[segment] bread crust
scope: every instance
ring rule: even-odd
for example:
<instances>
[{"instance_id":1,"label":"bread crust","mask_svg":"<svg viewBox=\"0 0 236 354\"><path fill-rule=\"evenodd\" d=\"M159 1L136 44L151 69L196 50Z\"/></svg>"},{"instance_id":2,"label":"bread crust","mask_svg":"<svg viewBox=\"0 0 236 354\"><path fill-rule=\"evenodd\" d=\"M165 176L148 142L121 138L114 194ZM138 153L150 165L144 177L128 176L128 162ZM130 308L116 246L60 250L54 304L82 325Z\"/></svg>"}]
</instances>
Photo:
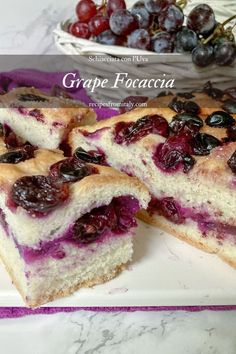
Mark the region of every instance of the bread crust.
<instances>
[{"instance_id":1,"label":"bread crust","mask_svg":"<svg viewBox=\"0 0 236 354\"><path fill-rule=\"evenodd\" d=\"M209 243L203 238L197 241L188 234L183 232L177 231L175 230L178 229L178 225L173 224L164 218L157 215L151 215L147 212L145 210L141 210L137 215L139 219L149 224L159 228L165 232L170 234L181 240L186 242L192 246L201 250L208 253L215 254L225 262L229 264L232 267L236 269L236 259L227 256L222 250L217 247L217 241L213 240L210 247Z\"/></svg>"},{"instance_id":2,"label":"bread crust","mask_svg":"<svg viewBox=\"0 0 236 354\"><path fill-rule=\"evenodd\" d=\"M94 111L83 103L82 102L71 99L56 97L51 96L35 88L31 87L20 87L12 90L4 95L0 95L0 106L4 108L11 108L13 103L15 107L19 106L34 109L38 108L43 115L45 123L51 125L56 122L58 128L69 128L70 130L74 127L78 125L85 124L91 124L96 122L96 115ZM41 101L31 101L28 103L24 101L19 101L19 96L26 94L39 96L48 101L43 102Z\"/></svg>"},{"instance_id":3,"label":"bread crust","mask_svg":"<svg viewBox=\"0 0 236 354\"><path fill-rule=\"evenodd\" d=\"M42 295L40 297L32 299L27 297L24 290L17 279L13 270L8 264L7 260L5 260L1 252L1 247L0 249L0 257L5 268L11 278L13 283L17 289L26 305L33 309L37 308L49 302L54 301L58 299L72 295L75 292L82 288L89 288L94 286L100 284L104 283L114 278L120 274L124 270L125 270L129 262L117 266L108 274L98 277L96 277L88 281L81 282L70 287L60 290L53 290L50 294L46 296Z\"/></svg>"},{"instance_id":4,"label":"bread crust","mask_svg":"<svg viewBox=\"0 0 236 354\"><path fill-rule=\"evenodd\" d=\"M211 150L210 154L206 156L193 156L196 162L193 168L188 173L188 177L193 180L198 181L211 180L213 184L223 185L228 188L234 180L234 176L227 164L227 162L236 149L236 142L230 142L230 143L219 146ZM81 141L85 140L89 141L88 137L84 136L84 132L89 133L93 133L101 129L107 128L112 130L117 122L133 122L147 115L160 115L170 122L177 113L173 110L160 104L161 107L157 107L157 103L153 107L135 109L131 111L114 117L110 119L101 121L94 125L74 128L69 135L69 143L73 152L77 147L77 136L81 136ZM222 110L221 105L223 103L214 100L203 93L196 93L193 101L201 102L202 106L200 107L211 107L209 108L201 108L201 111L199 115L204 121L209 114L217 110ZM138 146L149 151L151 155L157 145L164 142L166 140L162 136L155 134L150 134L135 143ZM201 129L200 132L212 135L220 140L227 137L226 128L219 128L211 127L205 124ZM175 96L166 96L163 98L159 98L155 100L164 99L168 103ZM231 114L231 115L236 122L236 114ZM214 101L216 107L212 108Z\"/></svg>"},{"instance_id":5,"label":"bread crust","mask_svg":"<svg viewBox=\"0 0 236 354\"><path fill-rule=\"evenodd\" d=\"M88 165L92 166L98 170L98 174L93 174L86 177L79 181L73 183L70 187L71 193L77 195L84 193L89 193L97 188L105 187L109 185L115 188L121 187L120 188L129 186L131 192L135 190L137 194L143 195L147 203L150 199L148 189L135 177L130 177L110 167L88 164ZM54 150L56 151L40 149L35 151L35 157L17 164L1 164L0 173L0 186L9 189L16 180L24 176L39 175L47 175L49 171L50 166L55 163L64 159L63 153L59 150Z\"/></svg>"}]
</instances>

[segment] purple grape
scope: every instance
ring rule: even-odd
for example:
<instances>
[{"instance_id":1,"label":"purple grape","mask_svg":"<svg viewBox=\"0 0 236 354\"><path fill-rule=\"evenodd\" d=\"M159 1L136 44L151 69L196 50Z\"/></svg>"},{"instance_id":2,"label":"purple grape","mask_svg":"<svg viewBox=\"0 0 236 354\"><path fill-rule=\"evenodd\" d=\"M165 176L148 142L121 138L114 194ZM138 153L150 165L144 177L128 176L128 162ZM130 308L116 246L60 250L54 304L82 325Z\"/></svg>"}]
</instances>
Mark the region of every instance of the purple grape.
<instances>
[{"instance_id":1,"label":"purple grape","mask_svg":"<svg viewBox=\"0 0 236 354\"><path fill-rule=\"evenodd\" d=\"M176 44L177 52L190 52L197 46L198 42L198 38L197 34L193 31L185 27L181 31L177 33L176 40Z\"/></svg>"},{"instance_id":2,"label":"purple grape","mask_svg":"<svg viewBox=\"0 0 236 354\"><path fill-rule=\"evenodd\" d=\"M218 65L221 66L231 65L235 61L236 55L236 47L234 43L232 42L226 41L222 43L219 43L221 44L215 46L214 49L215 60Z\"/></svg>"},{"instance_id":3,"label":"purple grape","mask_svg":"<svg viewBox=\"0 0 236 354\"><path fill-rule=\"evenodd\" d=\"M180 7L173 5L172 5L168 7L163 11L162 11L158 18L159 25L162 30L164 31L171 32L175 32L181 29L182 26L184 21L184 16L183 12Z\"/></svg>"},{"instance_id":4,"label":"purple grape","mask_svg":"<svg viewBox=\"0 0 236 354\"><path fill-rule=\"evenodd\" d=\"M172 4L174 4L177 2L174 0L145 0L145 6L149 13L154 14L158 14L168 6Z\"/></svg>"},{"instance_id":5,"label":"purple grape","mask_svg":"<svg viewBox=\"0 0 236 354\"><path fill-rule=\"evenodd\" d=\"M123 9L113 12L113 13L110 18L110 22L109 20L111 31L117 35L120 35L125 36L129 34L133 31L138 28L138 21L136 17L127 10Z\"/></svg>"},{"instance_id":6,"label":"purple grape","mask_svg":"<svg viewBox=\"0 0 236 354\"><path fill-rule=\"evenodd\" d=\"M109 17L113 14L112 13L119 9L126 9L126 5L124 0L108 0L107 3L107 9L106 7L108 17Z\"/></svg>"},{"instance_id":7,"label":"purple grape","mask_svg":"<svg viewBox=\"0 0 236 354\"><path fill-rule=\"evenodd\" d=\"M200 4L193 9L188 16L187 23L187 27L192 30L196 32L197 34L205 36L213 32L214 28L215 30L216 22L214 12L212 8L209 5L205 4Z\"/></svg>"},{"instance_id":8,"label":"purple grape","mask_svg":"<svg viewBox=\"0 0 236 354\"><path fill-rule=\"evenodd\" d=\"M147 30L143 29L137 29L128 36L128 47L146 50L148 50L150 46L150 36Z\"/></svg>"},{"instance_id":9,"label":"purple grape","mask_svg":"<svg viewBox=\"0 0 236 354\"><path fill-rule=\"evenodd\" d=\"M173 39L171 35L167 32L162 32L158 33L153 37L151 41L152 43L152 49L157 53L171 53L173 50Z\"/></svg>"},{"instance_id":10,"label":"purple grape","mask_svg":"<svg viewBox=\"0 0 236 354\"><path fill-rule=\"evenodd\" d=\"M192 59L194 64L200 67L205 67L209 65L213 62L214 58L214 50L212 46L211 45L207 45L199 44L197 47L196 46L192 52Z\"/></svg>"},{"instance_id":11,"label":"purple grape","mask_svg":"<svg viewBox=\"0 0 236 354\"><path fill-rule=\"evenodd\" d=\"M11 192L11 196L13 201L16 205L20 206L28 211L33 212L44 213L53 210L64 202L69 196L69 189L67 184L54 184L53 180L49 177L38 175L32 176L25 176L17 180L13 185Z\"/></svg>"},{"instance_id":12,"label":"purple grape","mask_svg":"<svg viewBox=\"0 0 236 354\"><path fill-rule=\"evenodd\" d=\"M151 23L151 16L147 10L143 1L137 1L130 10L132 14L136 16L139 24L139 28L141 28L148 29Z\"/></svg>"},{"instance_id":13,"label":"purple grape","mask_svg":"<svg viewBox=\"0 0 236 354\"><path fill-rule=\"evenodd\" d=\"M109 45L120 45L124 44L124 38L120 36L115 35L111 30L106 30L96 37L97 42L102 44Z\"/></svg>"}]
</instances>

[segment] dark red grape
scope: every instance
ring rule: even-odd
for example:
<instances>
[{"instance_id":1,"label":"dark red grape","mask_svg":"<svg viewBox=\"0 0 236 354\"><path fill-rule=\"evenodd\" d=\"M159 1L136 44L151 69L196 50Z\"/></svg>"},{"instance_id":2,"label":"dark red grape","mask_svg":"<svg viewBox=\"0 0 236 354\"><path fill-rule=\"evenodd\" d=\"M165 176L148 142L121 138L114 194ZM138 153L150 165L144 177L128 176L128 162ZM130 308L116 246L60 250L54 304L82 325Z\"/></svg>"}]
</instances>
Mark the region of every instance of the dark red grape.
<instances>
[{"instance_id":1,"label":"dark red grape","mask_svg":"<svg viewBox=\"0 0 236 354\"><path fill-rule=\"evenodd\" d=\"M236 126L230 126L232 127L228 127L226 133L227 131L227 137L229 141L231 141L236 142Z\"/></svg>"},{"instance_id":2,"label":"dark red grape","mask_svg":"<svg viewBox=\"0 0 236 354\"><path fill-rule=\"evenodd\" d=\"M76 7L76 13L78 18L80 22L88 22L92 17L96 15L97 11L95 3L91 0L80 0Z\"/></svg>"},{"instance_id":3,"label":"dark red grape","mask_svg":"<svg viewBox=\"0 0 236 354\"><path fill-rule=\"evenodd\" d=\"M74 22L70 27L70 33L75 36L81 38L88 39L90 36L91 35L89 30L88 25L87 23L78 22Z\"/></svg>"},{"instance_id":4,"label":"dark red grape","mask_svg":"<svg viewBox=\"0 0 236 354\"><path fill-rule=\"evenodd\" d=\"M98 172L95 169L74 157L70 157L70 158L60 161L54 164L50 167L50 175L54 180L62 182L75 182L80 180L90 175Z\"/></svg>"},{"instance_id":5,"label":"dark red grape","mask_svg":"<svg viewBox=\"0 0 236 354\"><path fill-rule=\"evenodd\" d=\"M169 129L168 122L162 117L158 115L153 115L151 116L145 116L139 119L135 122L119 122L115 125L114 134L114 139L117 144L124 144L128 145L138 141L149 134L157 134L168 138L169 133Z\"/></svg>"},{"instance_id":6,"label":"dark red grape","mask_svg":"<svg viewBox=\"0 0 236 354\"><path fill-rule=\"evenodd\" d=\"M114 11L115 12L117 10L122 9L126 9L126 4L124 0L108 0L107 3L107 7L106 12L107 10L107 15L110 17Z\"/></svg>"},{"instance_id":7,"label":"dark red grape","mask_svg":"<svg viewBox=\"0 0 236 354\"><path fill-rule=\"evenodd\" d=\"M54 184L51 178L40 175L36 175L34 176L25 176L17 180L13 185L11 193L11 197L16 205L20 206L28 211L35 212L44 213L54 209L60 205L68 198L69 194L68 184Z\"/></svg>"},{"instance_id":8,"label":"dark red grape","mask_svg":"<svg viewBox=\"0 0 236 354\"><path fill-rule=\"evenodd\" d=\"M150 46L150 36L147 30L143 29L137 29L128 36L128 42L127 40L128 46L128 47L146 50L148 50Z\"/></svg>"},{"instance_id":9,"label":"dark red grape","mask_svg":"<svg viewBox=\"0 0 236 354\"><path fill-rule=\"evenodd\" d=\"M232 115L224 111L215 111L209 115L205 121L206 124L212 127L223 128L224 128L235 125L235 121Z\"/></svg>"},{"instance_id":10,"label":"dark red grape","mask_svg":"<svg viewBox=\"0 0 236 354\"><path fill-rule=\"evenodd\" d=\"M18 96L18 100L24 102L49 102L47 101L49 100L44 97L38 95L32 94L21 94Z\"/></svg>"},{"instance_id":11,"label":"dark red grape","mask_svg":"<svg viewBox=\"0 0 236 354\"><path fill-rule=\"evenodd\" d=\"M139 23L139 28L141 28L148 29L151 23L151 19L152 19L150 14L147 10L143 1L137 1L130 10L132 14L136 16Z\"/></svg>"},{"instance_id":12,"label":"dark red grape","mask_svg":"<svg viewBox=\"0 0 236 354\"><path fill-rule=\"evenodd\" d=\"M172 32L177 32L182 27L184 20L184 16L183 12L180 7L173 5L168 6L165 10L161 12L158 18L158 22L160 27L163 31Z\"/></svg>"},{"instance_id":13,"label":"dark red grape","mask_svg":"<svg viewBox=\"0 0 236 354\"><path fill-rule=\"evenodd\" d=\"M149 13L154 14L158 14L164 9L168 6L176 3L176 0L145 0L145 6Z\"/></svg>"},{"instance_id":14,"label":"dark red grape","mask_svg":"<svg viewBox=\"0 0 236 354\"><path fill-rule=\"evenodd\" d=\"M171 53L173 50L173 39L171 35L167 32L159 32L161 33L157 33L151 40L152 49L157 53Z\"/></svg>"},{"instance_id":15,"label":"dark red grape","mask_svg":"<svg viewBox=\"0 0 236 354\"><path fill-rule=\"evenodd\" d=\"M98 35L96 39L98 43L104 44L107 45L120 45L124 44L125 39L123 38L125 37L118 36L114 34L111 30L107 30Z\"/></svg>"},{"instance_id":16,"label":"dark red grape","mask_svg":"<svg viewBox=\"0 0 236 354\"><path fill-rule=\"evenodd\" d=\"M225 101L224 102L224 103L222 107L224 110L231 114L236 114L236 100L228 99Z\"/></svg>"},{"instance_id":17,"label":"dark red grape","mask_svg":"<svg viewBox=\"0 0 236 354\"><path fill-rule=\"evenodd\" d=\"M192 153L192 149L189 143L192 137L185 134L180 134L169 137L165 142L158 145L155 152L153 156L154 161L157 167L166 172L175 172L182 168L185 174L192 168L195 162L194 158L190 154Z\"/></svg>"},{"instance_id":18,"label":"dark red grape","mask_svg":"<svg viewBox=\"0 0 236 354\"><path fill-rule=\"evenodd\" d=\"M82 148L80 147L78 148L77 148L74 154L75 158L78 160L84 161L85 162L97 164L102 165L107 165L106 158L106 157L103 151L99 149L86 151Z\"/></svg>"},{"instance_id":19,"label":"dark red grape","mask_svg":"<svg viewBox=\"0 0 236 354\"><path fill-rule=\"evenodd\" d=\"M236 150L227 162L228 165L232 171L232 172L236 174Z\"/></svg>"},{"instance_id":20,"label":"dark red grape","mask_svg":"<svg viewBox=\"0 0 236 354\"><path fill-rule=\"evenodd\" d=\"M110 18L110 27L112 31L113 32L117 35L120 35L125 36L129 34L133 31L138 28L138 19L127 10L123 9L114 12L113 13Z\"/></svg>"},{"instance_id":21,"label":"dark red grape","mask_svg":"<svg viewBox=\"0 0 236 354\"><path fill-rule=\"evenodd\" d=\"M90 33L96 36L105 31L109 29L109 21L108 17L106 17L100 14L96 14L89 22L89 25L88 23Z\"/></svg>"},{"instance_id":22,"label":"dark red grape","mask_svg":"<svg viewBox=\"0 0 236 354\"><path fill-rule=\"evenodd\" d=\"M197 34L193 31L185 27L181 31L177 33L176 40L176 44L177 52L190 52L197 46L198 42L198 38Z\"/></svg>"},{"instance_id":23,"label":"dark red grape","mask_svg":"<svg viewBox=\"0 0 236 354\"><path fill-rule=\"evenodd\" d=\"M35 149L32 145L26 145L22 147L22 148L14 150L9 151L4 154L0 155L0 163L17 164L28 159L30 159L34 157L34 153Z\"/></svg>"},{"instance_id":24,"label":"dark red grape","mask_svg":"<svg viewBox=\"0 0 236 354\"><path fill-rule=\"evenodd\" d=\"M200 67L205 67L211 64L214 60L214 50L212 46L211 45L207 45L199 44L197 47L196 46L192 52L192 59L194 64Z\"/></svg>"},{"instance_id":25,"label":"dark red grape","mask_svg":"<svg viewBox=\"0 0 236 354\"><path fill-rule=\"evenodd\" d=\"M187 23L187 27L192 30L196 32L196 33L204 36L210 34L214 29L216 25L215 15L213 10L209 5L205 4L200 4L193 9L188 16Z\"/></svg>"},{"instance_id":26,"label":"dark red grape","mask_svg":"<svg viewBox=\"0 0 236 354\"><path fill-rule=\"evenodd\" d=\"M208 83L207 81L203 88L203 92L207 94L210 98L211 97L216 100L220 100L223 96L224 95L224 91L221 90L217 88L214 88L211 82L212 81L208 81Z\"/></svg>"},{"instance_id":27,"label":"dark red grape","mask_svg":"<svg viewBox=\"0 0 236 354\"><path fill-rule=\"evenodd\" d=\"M220 66L232 65L236 57L236 48L235 43L227 41L224 42L219 44L214 47L214 51L215 59L216 63Z\"/></svg>"},{"instance_id":28,"label":"dark red grape","mask_svg":"<svg viewBox=\"0 0 236 354\"><path fill-rule=\"evenodd\" d=\"M211 150L220 145L221 145L221 142L215 137L211 135L204 133L199 133L195 135L191 142L191 144L193 152L194 155L198 155L202 156L209 155L211 151Z\"/></svg>"}]
</instances>

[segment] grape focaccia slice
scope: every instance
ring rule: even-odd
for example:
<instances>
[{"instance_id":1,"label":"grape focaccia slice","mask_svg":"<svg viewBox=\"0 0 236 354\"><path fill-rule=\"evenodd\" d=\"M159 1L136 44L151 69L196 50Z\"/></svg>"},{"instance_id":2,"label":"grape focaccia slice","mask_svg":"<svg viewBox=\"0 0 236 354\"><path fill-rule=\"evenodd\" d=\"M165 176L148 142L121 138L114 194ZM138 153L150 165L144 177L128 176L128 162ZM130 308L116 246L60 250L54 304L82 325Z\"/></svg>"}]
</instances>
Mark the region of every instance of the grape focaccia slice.
<instances>
[{"instance_id":1,"label":"grape focaccia slice","mask_svg":"<svg viewBox=\"0 0 236 354\"><path fill-rule=\"evenodd\" d=\"M146 212L141 212L140 217L148 222L158 226L181 239L208 252L215 253L221 258L236 268L236 218L235 214L236 204L236 144L235 115L227 112L221 107L227 104L208 97L205 93L198 93L191 96L191 101L198 102L198 106L191 104L187 106L196 112L189 113L185 111L177 112L172 108L174 96L169 96L149 102L154 108L137 109L98 123L90 127L75 128L70 135L70 145L80 158L89 161L100 161L130 175L138 177L148 188L152 196L152 200ZM189 101L190 99L178 97L178 100ZM230 107L233 109L233 100Z\"/></svg>"},{"instance_id":2,"label":"grape focaccia slice","mask_svg":"<svg viewBox=\"0 0 236 354\"><path fill-rule=\"evenodd\" d=\"M51 151L40 149L34 151L26 160L19 162L11 156L11 163L0 163L0 254L5 266L27 305L31 307L36 307L60 297L69 295L81 287L87 287L107 281L117 275L131 259L133 251L132 239L136 225L135 214L142 208L146 208L150 200L150 196L147 189L137 179L118 172L112 168L84 163L73 157L65 159L60 151ZM3 146L0 150L0 161L6 161L6 150Z\"/></svg>"},{"instance_id":3,"label":"grape focaccia slice","mask_svg":"<svg viewBox=\"0 0 236 354\"><path fill-rule=\"evenodd\" d=\"M56 149L66 139L69 132L72 128L81 125L90 124L96 122L96 115L94 111L78 101L67 98L51 96L40 91L34 88L17 88L4 95L0 95L0 123L8 126L20 137L34 145L41 148Z\"/></svg>"}]
</instances>

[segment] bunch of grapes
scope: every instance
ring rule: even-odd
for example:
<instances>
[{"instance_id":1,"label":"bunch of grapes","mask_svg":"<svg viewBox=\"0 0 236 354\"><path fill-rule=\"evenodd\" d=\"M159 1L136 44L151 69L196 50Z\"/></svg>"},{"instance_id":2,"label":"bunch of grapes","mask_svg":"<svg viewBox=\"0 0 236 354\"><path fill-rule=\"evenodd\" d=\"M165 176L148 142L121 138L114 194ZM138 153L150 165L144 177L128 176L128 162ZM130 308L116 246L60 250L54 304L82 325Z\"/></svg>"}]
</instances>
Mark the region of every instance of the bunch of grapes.
<instances>
[{"instance_id":1,"label":"bunch of grapes","mask_svg":"<svg viewBox=\"0 0 236 354\"><path fill-rule=\"evenodd\" d=\"M183 9L188 0L139 0L133 5L131 9L127 10L125 0L108 0L98 7L92 0L80 0L76 7L76 13L78 18L77 22L70 24L68 29L71 34L80 38L91 39L99 43L107 45L117 45L146 50L153 51L157 53L190 53L192 56L193 63L200 67L205 67L214 62L220 66L232 65L236 57L236 49L235 38L233 34L233 26L225 27L236 18L236 15L230 18L222 24L217 22L213 9L208 4L202 4L195 7L187 17L186 25L184 27L184 14Z\"/></svg>"}]
</instances>

